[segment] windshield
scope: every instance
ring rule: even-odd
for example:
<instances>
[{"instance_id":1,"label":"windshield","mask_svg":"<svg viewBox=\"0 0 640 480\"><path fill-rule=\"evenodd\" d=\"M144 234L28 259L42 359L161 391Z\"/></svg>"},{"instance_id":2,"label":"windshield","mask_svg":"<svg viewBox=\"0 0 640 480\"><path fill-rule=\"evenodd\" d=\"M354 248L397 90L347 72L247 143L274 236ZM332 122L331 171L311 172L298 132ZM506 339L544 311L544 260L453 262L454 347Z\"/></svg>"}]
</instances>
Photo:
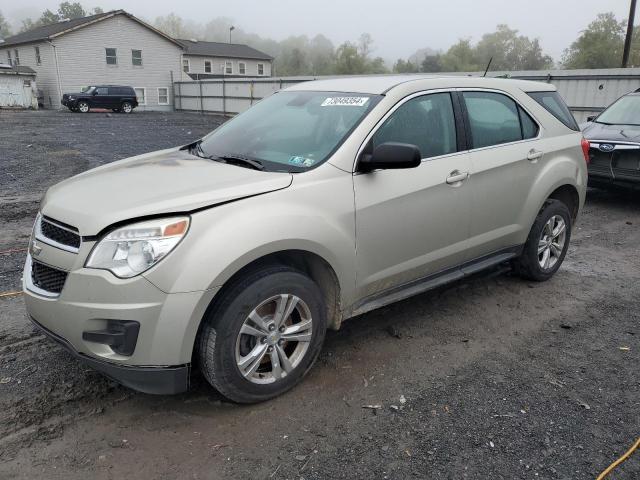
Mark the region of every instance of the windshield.
<instances>
[{"instance_id":1,"label":"windshield","mask_svg":"<svg viewBox=\"0 0 640 480\"><path fill-rule=\"evenodd\" d=\"M265 170L299 172L315 167L324 161L335 151L361 120L382 97L373 95L326 92L298 91L300 92L280 92L265 99L243 113L235 117L205 137L200 145L203 154L214 157L231 156L247 158L261 163Z\"/></svg>"},{"instance_id":2,"label":"windshield","mask_svg":"<svg viewBox=\"0 0 640 480\"><path fill-rule=\"evenodd\" d=\"M629 95L619 99L597 117L595 121L598 123L622 125L640 125L640 96L636 95Z\"/></svg>"},{"instance_id":3,"label":"windshield","mask_svg":"<svg viewBox=\"0 0 640 480\"><path fill-rule=\"evenodd\" d=\"M97 87L92 86L88 86L86 87L82 87L81 92L84 93L89 93L95 89Z\"/></svg>"}]
</instances>

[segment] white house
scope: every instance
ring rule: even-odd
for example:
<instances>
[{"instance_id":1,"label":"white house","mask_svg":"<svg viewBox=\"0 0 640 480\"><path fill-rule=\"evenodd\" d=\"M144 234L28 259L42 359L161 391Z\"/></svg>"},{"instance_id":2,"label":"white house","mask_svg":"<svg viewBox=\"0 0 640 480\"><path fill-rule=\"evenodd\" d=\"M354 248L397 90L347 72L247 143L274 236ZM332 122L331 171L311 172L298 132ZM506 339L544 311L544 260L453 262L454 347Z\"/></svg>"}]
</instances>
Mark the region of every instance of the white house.
<instances>
[{"instance_id":1,"label":"white house","mask_svg":"<svg viewBox=\"0 0 640 480\"><path fill-rule=\"evenodd\" d=\"M243 62L245 75L271 75L271 57L243 45L227 44L226 57L220 57L221 47L213 48L213 42L203 42L195 48L189 44L198 42L180 41L172 38L123 10L118 10L43 26L0 41L0 62L31 67L36 72L38 85L44 98L44 106L48 108L62 108L60 101L63 93L80 91L82 87L100 84L130 85L136 90L141 110L172 110L172 82L191 79L185 71L185 65L195 68L202 61L202 74L206 68L205 57L211 62L221 62L225 67L231 62L231 71L239 73ZM200 55L200 47L207 45L206 55ZM233 53L245 54L250 57L233 57ZM222 67L215 67L211 69L218 68L217 74L224 73Z\"/></svg>"},{"instance_id":2,"label":"white house","mask_svg":"<svg viewBox=\"0 0 640 480\"><path fill-rule=\"evenodd\" d=\"M247 45L179 39L184 48L182 60L183 73L189 76L183 75L183 80L214 78L219 78L224 76L247 77L260 77L272 75L272 57Z\"/></svg>"}]
</instances>

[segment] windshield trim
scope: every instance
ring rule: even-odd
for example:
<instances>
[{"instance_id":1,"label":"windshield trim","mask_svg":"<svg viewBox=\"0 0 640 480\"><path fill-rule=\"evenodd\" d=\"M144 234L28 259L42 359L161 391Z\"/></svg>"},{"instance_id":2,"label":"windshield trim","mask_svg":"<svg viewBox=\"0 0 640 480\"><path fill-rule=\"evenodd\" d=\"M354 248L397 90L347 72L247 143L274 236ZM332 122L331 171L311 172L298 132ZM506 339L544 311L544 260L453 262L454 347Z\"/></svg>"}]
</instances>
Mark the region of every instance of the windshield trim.
<instances>
[{"instance_id":1,"label":"windshield trim","mask_svg":"<svg viewBox=\"0 0 640 480\"><path fill-rule=\"evenodd\" d=\"M371 112L380 101L384 98L385 94L374 94L353 92L326 90L305 90L305 92L324 94L338 94L344 96L366 96L370 99L366 108L363 113L345 133L332 149L329 151L325 157L310 167L306 167L271 161L257 157L244 156L260 162L265 166L263 172L275 172L302 173L311 171L319 167L329 161L340 147L346 142L361 123ZM199 140L201 145L222 126L226 124L225 122ZM254 106L274 95L299 92L290 92L286 90L282 90L266 97L255 103ZM237 155L237 152L227 152L225 153ZM210 154L216 156L216 152Z\"/></svg>"}]
</instances>

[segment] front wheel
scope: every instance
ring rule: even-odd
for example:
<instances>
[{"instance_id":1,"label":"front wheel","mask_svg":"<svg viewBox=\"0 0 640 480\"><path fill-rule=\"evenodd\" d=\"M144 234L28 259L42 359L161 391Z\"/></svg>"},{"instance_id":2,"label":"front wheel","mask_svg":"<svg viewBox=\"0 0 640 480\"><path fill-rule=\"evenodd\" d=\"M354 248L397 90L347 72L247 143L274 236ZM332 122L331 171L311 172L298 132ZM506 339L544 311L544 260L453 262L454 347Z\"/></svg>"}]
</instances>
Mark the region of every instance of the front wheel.
<instances>
[{"instance_id":1,"label":"front wheel","mask_svg":"<svg viewBox=\"0 0 640 480\"><path fill-rule=\"evenodd\" d=\"M314 363L322 347L326 330L326 309L321 290L309 277L298 271L286 267L274 266L249 274L235 282L224 291L204 320L198 348L200 368L209 383L228 399L240 403L255 403L275 397L290 389L301 380Z\"/></svg>"},{"instance_id":2,"label":"front wheel","mask_svg":"<svg viewBox=\"0 0 640 480\"><path fill-rule=\"evenodd\" d=\"M78 103L76 108L78 112L85 113L89 112L90 108L89 104L87 102L83 101L82 101Z\"/></svg>"},{"instance_id":3,"label":"front wheel","mask_svg":"<svg viewBox=\"0 0 640 480\"><path fill-rule=\"evenodd\" d=\"M515 270L525 278L537 281L545 281L552 277L562 264L568 248L571 234L572 222L571 216L567 207L562 201L550 199L545 202L533 225L520 257L514 263Z\"/></svg>"}]
</instances>

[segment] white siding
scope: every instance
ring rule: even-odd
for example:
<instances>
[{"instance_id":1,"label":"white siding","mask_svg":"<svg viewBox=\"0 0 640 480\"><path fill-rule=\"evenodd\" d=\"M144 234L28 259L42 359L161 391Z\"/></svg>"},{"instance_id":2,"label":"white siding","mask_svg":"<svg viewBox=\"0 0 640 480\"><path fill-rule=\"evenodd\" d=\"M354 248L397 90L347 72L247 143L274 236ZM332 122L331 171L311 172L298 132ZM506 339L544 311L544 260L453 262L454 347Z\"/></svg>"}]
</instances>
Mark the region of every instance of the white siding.
<instances>
[{"instance_id":1,"label":"white siding","mask_svg":"<svg viewBox=\"0 0 640 480\"><path fill-rule=\"evenodd\" d=\"M118 15L56 38L52 41L56 46L63 93L79 91L81 87L93 84L116 84L142 88L146 88L146 105L138 108L142 110L171 110L173 99L169 98L169 105L158 105L158 87L168 87L171 93L171 72L173 71L176 80L180 79L182 50L179 46L123 15ZM106 48L117 48L118 65L106 65ZM142 66L133 66L131 50L142 50Z\"/></svg>"},{"instance_id":2,"label":"white siding","mask_svg":"<svg viewBox=\"0 0 640 480\"><path fill-rule=\"evenodd\" d=\"M58 93L58 86L57 81L54 50L50 44L46 42L40 42L15 46L8 48L0 48L0 62L6 63L7 59L7 50L10 50L12 59L15 59L14 49L19 49L20 65L27 66L33 69L36 73L37 88L44 94L44 106L48 108L58 108L60 105L60 99ZM35 47L39 47L41 60L41 65L37 65L35 51Z\"/></svg>"},{"instance_id":3,"label":"white siding","mask_svg":"<svg viewBox=\"0 0 640 480\"><path fill-rule=\"evenodd\" d=\"M231 61L233 65L233 71L232 75L236 76L240 75L239 70L239 63L245 63L246 67L246 71L245 75L253 77L258 75L257 70L258 62L264 65L264 77L271 77L271 60L261 60L230 58L212 57L189 55L184 55L184 58L189 60L190 64L190 73L199 74L206 74L225 75L225 61ZM205 61L211 61L212 65L212 72L205 72ZM185 73L181 76L183 81L188 81L192 78ZM178 80L177 76L176 81Z\"/></svg>"}]
</instances>

